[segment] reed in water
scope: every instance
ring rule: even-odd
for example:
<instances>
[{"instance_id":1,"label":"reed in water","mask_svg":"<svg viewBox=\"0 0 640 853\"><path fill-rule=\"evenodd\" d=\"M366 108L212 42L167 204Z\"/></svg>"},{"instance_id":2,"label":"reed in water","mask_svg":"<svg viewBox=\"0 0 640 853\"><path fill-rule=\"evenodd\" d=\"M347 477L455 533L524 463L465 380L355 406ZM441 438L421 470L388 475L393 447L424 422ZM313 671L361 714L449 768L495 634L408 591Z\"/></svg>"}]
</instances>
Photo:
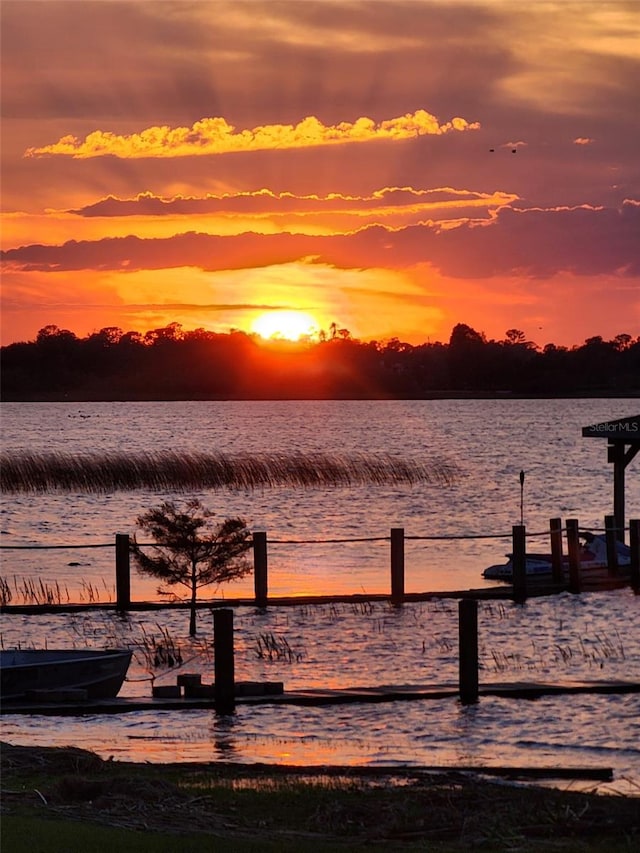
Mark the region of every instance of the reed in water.
<instances>
[{"instance_id":1,"label":"reed in water","mask_svg":"<svg viewBox=\"0 0 640 853\"><path fill-rule=\"evenodd\" d=\"M361 485L403 484L414 485L422 483L450 484L455 476L455 467L446 462L409 460L385 454L370 456L359 454L290 453L234 454L163 451L151 452L104 452L92 454L82 454L51 452L24 452L0 454L0 490L6 493L41 493L59 491L96 493L118 491L171 489L185 491L201 488L220 489L251 489L282 486L305 487L345 487Z\"/></svg>"}]
</instances>

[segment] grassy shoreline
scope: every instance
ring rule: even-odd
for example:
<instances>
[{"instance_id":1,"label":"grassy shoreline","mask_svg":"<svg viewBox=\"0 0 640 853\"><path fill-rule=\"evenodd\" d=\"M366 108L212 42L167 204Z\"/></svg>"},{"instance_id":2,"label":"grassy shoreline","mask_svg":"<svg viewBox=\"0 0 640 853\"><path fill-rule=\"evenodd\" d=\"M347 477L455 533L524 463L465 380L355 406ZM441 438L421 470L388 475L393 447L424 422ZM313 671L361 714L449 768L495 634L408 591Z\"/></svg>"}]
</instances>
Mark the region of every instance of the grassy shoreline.
<instances>
[{"instance_id":1,"label":"grassy shoreline","mask_svg":"<svg viewBox=\"0 0 640 853\"><path fill-rule=\"evenodd\" d=\"M19 747L4 743L0 747L2 770L2 848L8 853L74 851L182 851L299 851L350 850L379 845L386 850L424 850L457 853L474 849L496 851L633 851L640 844L640 799L499 782L468 773L380 770L321 767L311 769L268 765L210 764L139 764L109 761L81 749Z\"/></svg>"}]
</instances>

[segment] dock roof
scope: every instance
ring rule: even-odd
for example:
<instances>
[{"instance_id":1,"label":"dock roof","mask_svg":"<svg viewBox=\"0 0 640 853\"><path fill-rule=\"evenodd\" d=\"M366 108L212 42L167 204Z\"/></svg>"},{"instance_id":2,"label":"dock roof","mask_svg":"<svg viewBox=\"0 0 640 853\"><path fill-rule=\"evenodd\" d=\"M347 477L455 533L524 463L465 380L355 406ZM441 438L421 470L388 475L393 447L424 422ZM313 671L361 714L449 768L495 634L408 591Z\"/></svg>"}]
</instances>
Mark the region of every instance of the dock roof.
<instances>
[{"instance_id":1,"label":"dock roof","mask_svg":"<svg viewBox=\"0 0 640 853\"><path fill-rule=\"evenodd\" d=\"M582 428L582 436L604 438L611 442L623 442L627 444L640 444L640 415L637 415L615 420L598 423L588 426Z\"/></svg>"}]
</instances>

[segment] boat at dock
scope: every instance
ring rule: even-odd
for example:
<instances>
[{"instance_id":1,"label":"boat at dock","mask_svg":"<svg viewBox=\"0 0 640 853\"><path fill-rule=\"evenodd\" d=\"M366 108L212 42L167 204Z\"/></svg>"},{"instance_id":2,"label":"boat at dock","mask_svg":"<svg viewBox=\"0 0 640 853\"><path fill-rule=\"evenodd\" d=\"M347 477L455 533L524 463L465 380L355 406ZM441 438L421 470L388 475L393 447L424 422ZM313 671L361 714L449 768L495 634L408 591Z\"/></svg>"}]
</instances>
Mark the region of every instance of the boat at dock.
<instances>
[{"instance_id":1,"label":"boat at dock","mask_svg":"<svg viewBox=\"0 0 640 853\"><path fill-rule=\"evenodd\" d=\"M64 701L66 693L77 699L104 699L116 697L125 679L133 652L127 649L66 649L62 650L40 649L0 650L0 698L3 703L16 700L51 701Z\"/></svg>"},{"instance_id":2,"label":"boat at dock","mask_svg":"<svg viewBox=\"0 0 640 853\"><path fill-rule=\"evenodd\" d=\"M602 574L602 570L608 570L607 545L605 536L583 531L580 534L580 566L581 576L597 573ZM550 580L553 574L552 553L527 553L525 564L527 578L546 580ZM482 574L485 579L512 582L513 578L513 554L507 554L508 559L506 563L493 565L485 569ZM617 568L620 575L624 577L630 575L631 549L622 542L616 542ZM568 580L569 568L568 557L563 555L563 573Z\"/></svg>"}]
</instances>

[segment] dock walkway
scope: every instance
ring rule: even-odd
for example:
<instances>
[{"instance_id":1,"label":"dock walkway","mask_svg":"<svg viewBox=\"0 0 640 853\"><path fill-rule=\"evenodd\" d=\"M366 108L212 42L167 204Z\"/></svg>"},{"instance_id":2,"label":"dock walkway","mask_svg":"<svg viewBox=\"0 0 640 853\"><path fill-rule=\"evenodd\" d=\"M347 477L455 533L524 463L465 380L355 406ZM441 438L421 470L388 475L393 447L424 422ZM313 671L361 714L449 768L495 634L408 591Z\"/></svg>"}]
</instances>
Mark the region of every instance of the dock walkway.
<instances>
[{"instance_id":1,"label":"dock walkway","mask_svg":"<svg viewBox=\"0 0 640 853\"><path fill-rule=\"evenodd\" d=\"M371 687L325 688L285 691L281 693L236 696L236 705L285 705L322 706L353 703L375 703L437 699L458 699L459 685L447 683L439 685L387 685ZM86 700L81 702L37 703L5 702L0 709L0 715L21 714L67 716L113 714L140 711L154 711L208 709L215 710L215 700L211 698L196 698L118 697L106 700ZM536 699L543 696L581 694L623 694L640 693L640 683L620 681L568 681L564 682L526 682L485 684L479 687L479 697L488 696L516 699Z\"/></svg>"},{"instance_id":2,"label":"dock walkway","mask_svg":"<svg viewBox=\"0 0 640 853\"><path fill-rule=\"evenodd\" d=\"M237 597L197 600L196 610L247 607L252 608L310 606L314 605L392 603L392 596L388 593L345 593L343 594L283 596L270 596L265 605L257 605L255 598ZM454 600L473 599L480 601L514 599L513 584L500 584L499 586L441 591L403 592L402 603L408 603L450 599ZM117 602L98 602L33 604L0 604L0 615L42 615L89 612L94 611L118 611ZM191 605L189 601L132 601L127 604L126 612L139 612L188 609ZM530 598L552 596L568 591L567 586L536 579L528 579L527 594ZM605 576L584 585L584 592L615 590L631 586L628 578L613 578Z\"/></svg>"}]
</instances>

